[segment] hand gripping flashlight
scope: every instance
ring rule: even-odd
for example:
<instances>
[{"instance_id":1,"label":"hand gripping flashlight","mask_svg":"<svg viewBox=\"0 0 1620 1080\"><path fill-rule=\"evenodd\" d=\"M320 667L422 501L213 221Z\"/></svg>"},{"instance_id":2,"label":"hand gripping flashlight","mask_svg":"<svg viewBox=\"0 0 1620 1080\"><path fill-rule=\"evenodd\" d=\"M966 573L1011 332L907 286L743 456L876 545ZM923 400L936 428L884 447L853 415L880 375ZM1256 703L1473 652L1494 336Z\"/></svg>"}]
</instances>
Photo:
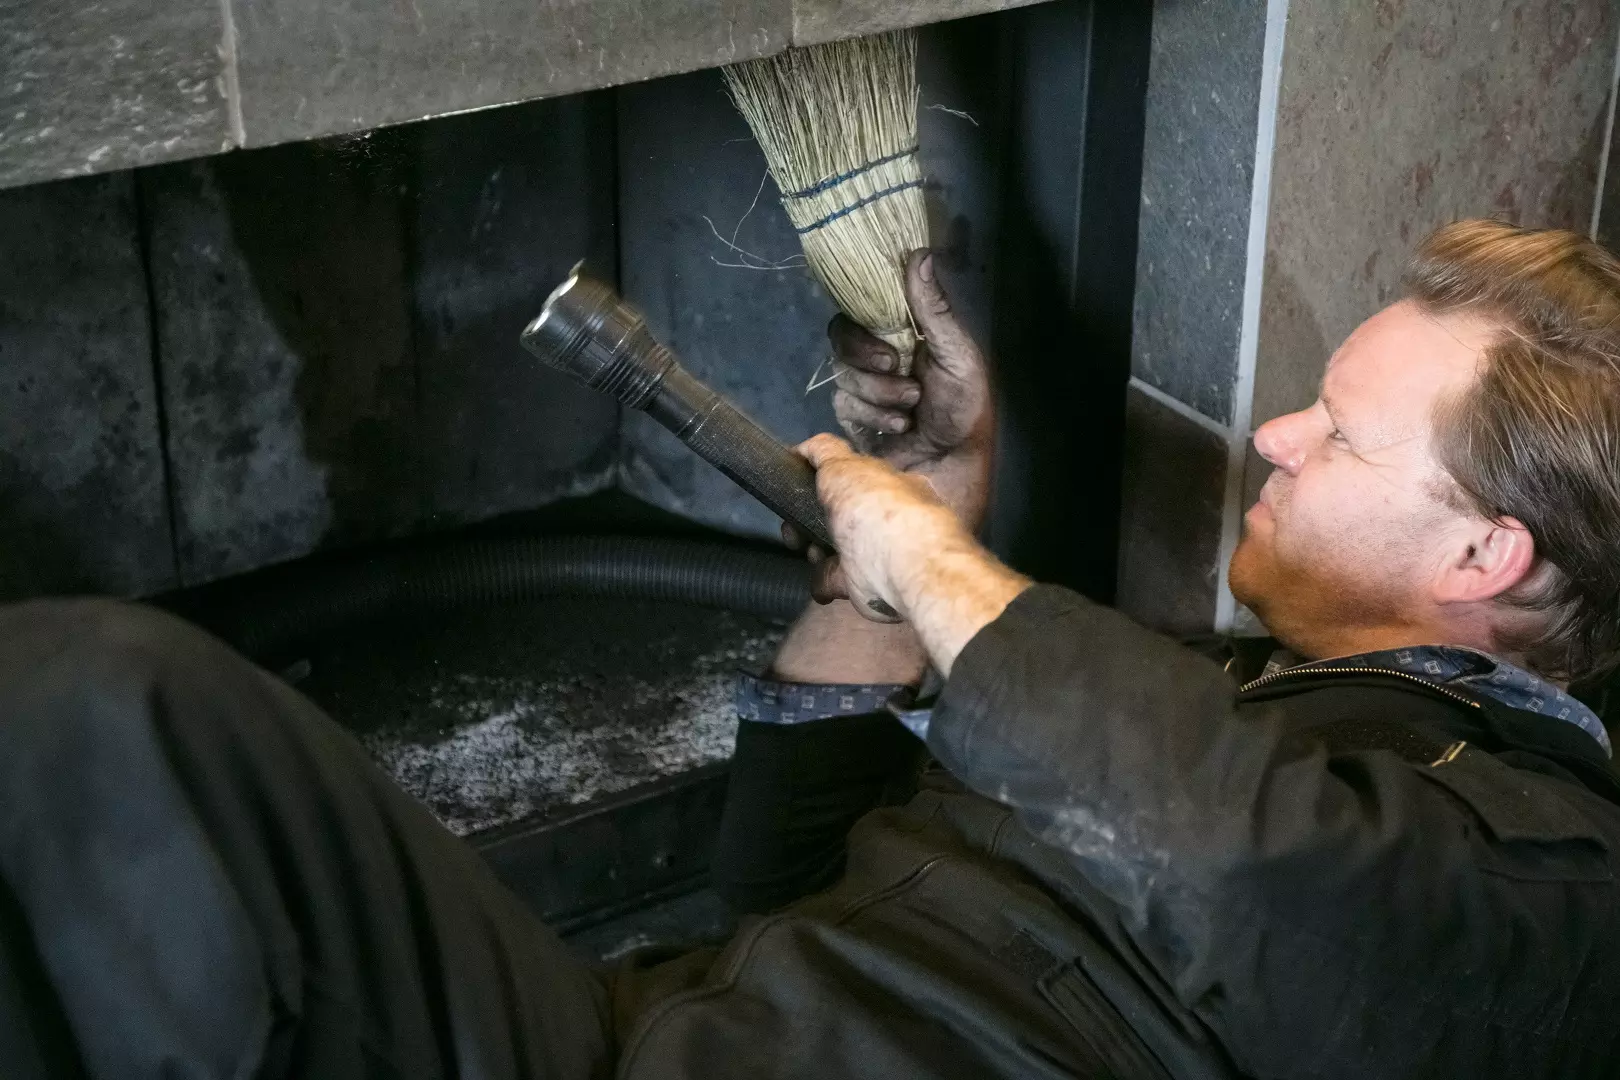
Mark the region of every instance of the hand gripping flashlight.
<instances>
[{"instance_id":1,"label":"hand gripping flashlight","mask_svg":"<svg viewBox=\"0 0 1620 1080\"><path fill-rule=\"evenodd\" d=\"M522 333L522 345L543 362L614 398L627 407L645 411L693 450L769 508L829 551L833 548L822 508L817 498L814 471L807 462L768 434L735 406L683 368L672 352L652 337L642 316L604 284L580 273L577 265L568 278L551 293L541 312Z\"/></svg>"}]
</instances>

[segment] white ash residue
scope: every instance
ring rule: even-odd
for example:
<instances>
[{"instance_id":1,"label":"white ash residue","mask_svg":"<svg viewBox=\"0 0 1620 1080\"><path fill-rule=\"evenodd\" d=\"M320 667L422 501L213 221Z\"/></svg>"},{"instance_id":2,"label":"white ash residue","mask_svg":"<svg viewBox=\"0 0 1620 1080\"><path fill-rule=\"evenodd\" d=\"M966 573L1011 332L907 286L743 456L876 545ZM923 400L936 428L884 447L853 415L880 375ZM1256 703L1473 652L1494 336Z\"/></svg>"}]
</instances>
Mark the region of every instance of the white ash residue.
<instances>
[{"instance_id":1,"label":"white ash residue","mask_svg":"<svg viewBox=\"0 0 1620 1080\"><path fill-rule=\"evenodd\" d=\"M368 749L405 789L428 805L450 829L462 835L505 824L552 808L579 803L731 756L736 724L733 696L735 671L762 665L781 636L779 632L741 634L700 654L683 671L649 675L551 672L535 676L448 672L433 679L411 724L375 730L363 737ZM437 728L438 737L422 738L423 720Z\"/></svg>"}]
</instances>

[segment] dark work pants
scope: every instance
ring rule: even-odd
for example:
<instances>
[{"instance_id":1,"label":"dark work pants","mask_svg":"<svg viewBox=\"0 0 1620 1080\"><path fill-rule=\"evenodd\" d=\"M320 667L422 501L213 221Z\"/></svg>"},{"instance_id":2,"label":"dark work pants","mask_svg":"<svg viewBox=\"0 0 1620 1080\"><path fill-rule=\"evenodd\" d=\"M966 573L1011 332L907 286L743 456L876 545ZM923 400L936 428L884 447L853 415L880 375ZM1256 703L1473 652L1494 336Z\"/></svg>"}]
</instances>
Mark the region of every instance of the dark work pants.
<instances>
[{"instance_id":1,"label":"dark work pants","mask_svg":"<svg viewBox=\"0 0 1620 1080\"><path fill-rule=\"evenodd\" d=\"M72 1053L78 1068L95 1077L378 1076L585 1077L609 1072L607 988L519 905L477 858L371 764L360 747L298 693L181 622L139 609L92 601L24 604L0 612L0 853L5 957L0 969L0 1055L8 1076L75 1075L57 1064Z\"/></svg>"},{"instance_id":2,"label":"dark work pants","mask_svg":"<svg viewBox=\"0 0 1620 1080\"><path fill-rule=\"evenodd\" d=\"M148 609L88 599L0 607L0 1075L15 1077L580 1077L612 1074L615 980L581 961L498 882L479 857L374 767L356 742L296 691L186 624ZM745 737L738 750L760 764L733 793L718 868L729 895L750 907L774 906L837 875L844 832L865 808L901 794L918 750L897 724L837 721Z\"/></svg>"}]
</instances>

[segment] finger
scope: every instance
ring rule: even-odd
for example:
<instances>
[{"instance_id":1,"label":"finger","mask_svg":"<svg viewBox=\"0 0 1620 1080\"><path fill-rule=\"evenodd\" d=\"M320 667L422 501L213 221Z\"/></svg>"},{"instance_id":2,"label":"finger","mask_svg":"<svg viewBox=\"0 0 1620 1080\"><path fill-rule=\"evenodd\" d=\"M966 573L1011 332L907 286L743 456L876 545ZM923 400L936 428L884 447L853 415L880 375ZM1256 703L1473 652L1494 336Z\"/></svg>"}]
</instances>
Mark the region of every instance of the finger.
<instances>
[{"instance_id":1,"label":"finger","mask_svg":"<svg viewBox=\"0 0 1620 1080\"><path fill-rule=\"evenodd\" d=\"M879 408L857 398L841 388L833 396L834 414L847 431L852 427L869 431L895 434L903 432L910 427L909 417L905 414Z\"/></svg>"},{"instance_id":2,"label":"finger","mask_svg":"<svg viewBox=\"0 0 1620 1080\"><path fill-rule=\"evenodd\" d=\"M848 366L838 373L835 381L837 385L854 396L872 405L894 409L908 409L914 407L920 399L922 390L920 383L909 377L868 373Z\"/></svg>"},{"instance_id":3,"label":"finger","mask_svg":"<svg viewBox=\"0 0 1620 1080\"><path fill-rule=\"evenodd\" d=\"M801 551L806 549L808 545L808 539L803 532L790 523L784 520L781 524L780 532L784 544L789 548L796 551Z\"/></svg>"},{"instance_id":4,"label":"finger","mask_svg":"<svg viewBox=\"0 0 1620 1080\"><path fill-rule=\"evenodd\" d=\"M908 258L905 284L907 299L922 338L929 344L930 358L935 365L959 378L970 378L984 363L974 342L955 314L950 301L935 273L932 253L919 249Z\"/></svg>"},{"instance_id":5,"label":"finger","mask_svg":"<svg viewBox=\"0 0 1620 1080\"><path fill-rule=\"evenodd\" d=\"M847 365L861 370L879 373L898 371L899 357L896 349L841 313L829 323L827 334L837 359Z\"/></svg>"},{"instance_id":6,"label":"finger","mask_svg":"<svg viewBox=\"0 0 1620 1080\"><path fill-rule=\"evenodd\" d=\"M854 451L846 441L830 434L822 433L812 437L795 447L796 451L818 469L831 462L856 456Z\"/></svg>"},{"instance_id":7,"label":"finger","mask_svg":"<svg viewBox=\"0 0 1620 1080\"><path fill-rule=\"evenodd\" d=\"M816 566L812 574L811 595L818 603L826 604L835 600L848 598L848 590L837 557L827 558Z\"/></svg>"},{"instance_id":8,"label":"finger","mask_svg":"<svg viewBox=\"0 0 1620 1080\"><path fill-rule=\"evenodd\" d=\"M840 420L840 425L858 453L869 456L882 456L886 451L884 440L888 437L884 432L876 431L856 422Z\"/></svg>"}]
</instances>

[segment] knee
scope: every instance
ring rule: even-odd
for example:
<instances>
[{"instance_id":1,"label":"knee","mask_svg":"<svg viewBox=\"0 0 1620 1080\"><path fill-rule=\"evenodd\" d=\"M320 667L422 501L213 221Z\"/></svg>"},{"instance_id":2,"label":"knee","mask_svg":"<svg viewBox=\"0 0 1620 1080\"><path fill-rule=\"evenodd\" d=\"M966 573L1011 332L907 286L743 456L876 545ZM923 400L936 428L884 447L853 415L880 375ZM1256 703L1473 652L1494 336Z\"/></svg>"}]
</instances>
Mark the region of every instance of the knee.
<instances>
[{"instance_id":1,"label":"knee","mask_svg":"<svg viewBox=\"0 0 1620 1080\"><path fill-rule=\"evenodd\" d=\"M44 726L93 724L98 717L137 715L142 709L108 708L109 704L149 703L155 688L185 680L185 670L201 652L224 649L195 627L148 606L101 598L44 599L0 606L0 715L9 734L16 736L19 725Z\"/></svg>"},{"instance_id":2,"label":"knee","mask_svg":"<svg viewBox=\"0 0 1620 1080\"><path fill-rule=\"evenodd\" d=\"M63 656L83 665L111 661L150 660L207 639L201 630L175 617L147 605L100 597L38 599L0 606L0 663L12 670L22 664L42 664Z\"/></svg>"}]
</instances>

